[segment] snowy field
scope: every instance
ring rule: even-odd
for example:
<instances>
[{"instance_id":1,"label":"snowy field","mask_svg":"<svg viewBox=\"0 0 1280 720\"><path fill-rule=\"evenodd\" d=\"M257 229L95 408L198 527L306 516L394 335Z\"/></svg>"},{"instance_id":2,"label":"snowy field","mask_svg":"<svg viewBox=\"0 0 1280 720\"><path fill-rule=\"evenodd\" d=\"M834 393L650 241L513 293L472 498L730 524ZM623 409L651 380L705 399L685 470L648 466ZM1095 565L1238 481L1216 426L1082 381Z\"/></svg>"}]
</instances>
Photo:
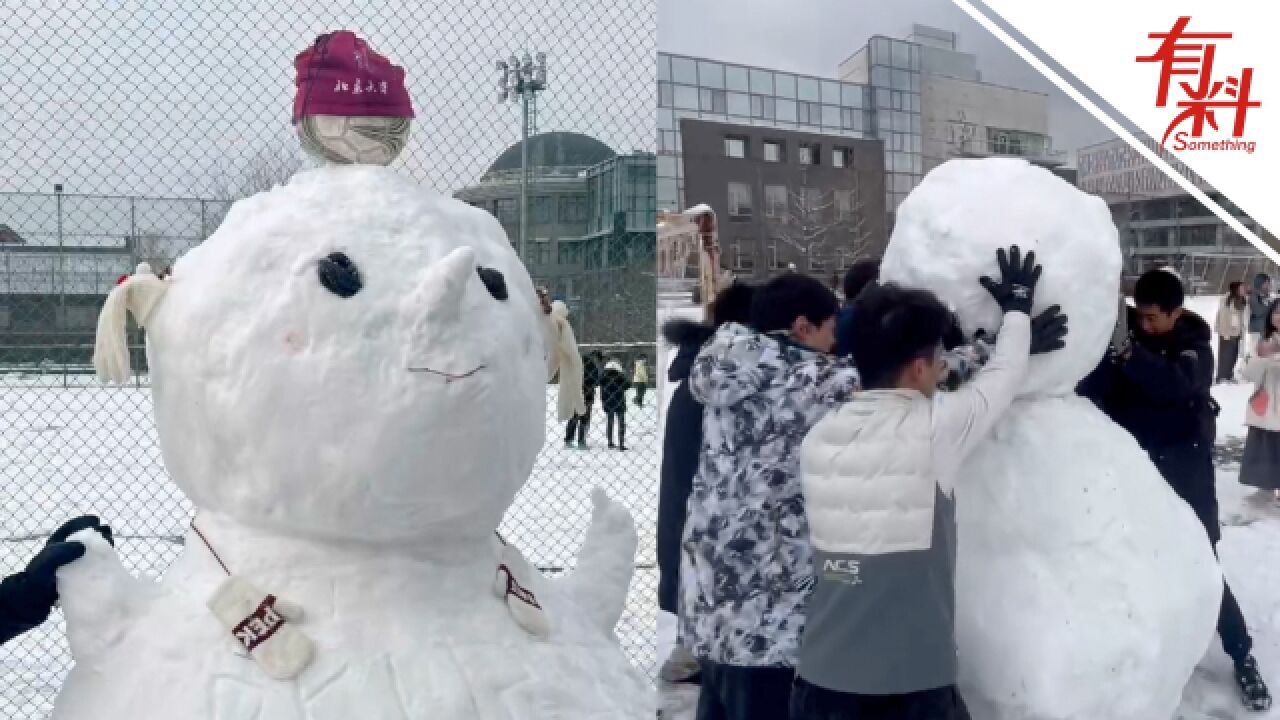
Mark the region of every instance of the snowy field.
<instances>
[{"instance_id":1,"label":"snowy field","mask_svg":"<svg viewBox=\"0 0 1280 720\"><path fill-rule=\"evenodd\" d=\"M1244 424L1245 409L1253 387L1244 384L1215 386L1213 394L1223 408L1218 421L1218 463L1217 484L1223 530L1219 551L1224 572L1241 606L1255 644L1254 653L1273 694L1280 694L1280 562L1271 562L1280 559L1280 506L1271 501L1269 493L1257 494L1253 489L1238 484L1238 463L1246 432ZM1239 700L1231 663L1215 637L1183 693L1183 701L1174 720L1280 720L1280 704L1264 715L1245 711ZM664 688L663 704L671 710L667 720L691 718L697 694L688 688ZM674 640L674 618L664 613L658 619L658 657L665 658ZM1188 306L1211 323L1216 315L1218 298L1192 298ZM668 309L666 315L698 316L695 310Z\"/></svg>"},{"instance_id":2,"label":"snowy field","mask_svg":"<svg viewBox=\"0 0 1280 720\"><path fill-rule=\"evenodd\" d=\"M25 565L57 523L84 512L96 512L114 527L125 564L140 574L159 576L180 551L191 508L165 475L156 440L148 388L101 386L89 377L69 378L8 375L0 378L0 571L8 573ZM646 408L628 407L627 453L607 450L604 418L596 402L588 439L590 450L567 450L563 443L563 427L554 418L555 390L548 390L547 442L530 479L502 524L504 536L521 547L530 560L554 573L572 563L590 520L590 488L599 485L631 510L641 537L628 607L616 631L635 665L653 674L656 576L654 540L660 443L655 399L648 398ZM0 648L0 720L47 718L62 677L70 664L60 613L44 626Z\"/></svg>"}]
</instances>

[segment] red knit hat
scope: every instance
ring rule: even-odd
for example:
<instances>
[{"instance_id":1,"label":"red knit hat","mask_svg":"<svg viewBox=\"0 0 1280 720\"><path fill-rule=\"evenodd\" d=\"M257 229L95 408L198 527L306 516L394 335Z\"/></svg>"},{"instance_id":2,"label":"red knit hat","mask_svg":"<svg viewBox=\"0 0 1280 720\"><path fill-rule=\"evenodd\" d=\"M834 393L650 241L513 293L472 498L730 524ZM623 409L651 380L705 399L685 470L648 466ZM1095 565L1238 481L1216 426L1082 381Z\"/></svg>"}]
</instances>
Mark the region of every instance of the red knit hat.
<instances>
[{"instance_id":1,"label":"red knit hat","mask_svg":"<svg viewBox=\"0 0 1280 720\"><path fill-rule=\"evenodd\" d=\"M293 112L293 124L305 116L322 115L415 118L410 98L404 84L404 69L391 63L387 58L374 52L367 43L350 31L343 30L319 36L313 46L299 54L295 60L297 90Z\"/></svg>"}]
</instances>

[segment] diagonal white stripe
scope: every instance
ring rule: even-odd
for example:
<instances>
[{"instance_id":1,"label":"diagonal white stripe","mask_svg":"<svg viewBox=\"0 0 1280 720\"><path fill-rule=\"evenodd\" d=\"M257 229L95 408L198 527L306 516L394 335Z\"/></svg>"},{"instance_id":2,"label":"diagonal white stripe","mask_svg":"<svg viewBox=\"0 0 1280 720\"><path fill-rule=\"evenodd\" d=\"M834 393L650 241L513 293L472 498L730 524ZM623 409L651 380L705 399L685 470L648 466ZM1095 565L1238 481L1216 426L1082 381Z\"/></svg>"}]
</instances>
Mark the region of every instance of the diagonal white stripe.
<instances>
[{"instance_id":1,"label":"diagonal white stripe","mask_svg":"<svg viewBox=\"0 0 1280 720\"><path fill-rule=\"evenodd\" d=\"M953 0L959 7L1061 89L1070 97L1124 141L1131 146L1238 233L1273 261L1280 263L1280 253L1271 247L1170 165L1158 154L1137 139L1131 132L1105 112L1031 52L967 0Z\"/></svg>"}]
</instances>

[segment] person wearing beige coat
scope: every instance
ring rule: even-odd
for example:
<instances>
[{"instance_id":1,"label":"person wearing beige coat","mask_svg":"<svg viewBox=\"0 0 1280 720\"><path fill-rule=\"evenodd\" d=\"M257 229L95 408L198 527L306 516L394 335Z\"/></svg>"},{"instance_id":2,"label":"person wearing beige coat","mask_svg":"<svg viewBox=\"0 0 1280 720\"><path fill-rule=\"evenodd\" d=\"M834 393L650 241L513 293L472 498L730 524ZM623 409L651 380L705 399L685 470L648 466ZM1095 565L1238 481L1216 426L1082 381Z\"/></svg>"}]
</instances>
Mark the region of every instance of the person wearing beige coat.
<instances>
[{"instance_id":1,"label":"person wearing beige coat","mask_svg":"<svg viewBox=\"0 0 1280 720\"><path fill-rule=\"evenodd\" d=\"M1236 383L1235 370L1240 357L1241 343L1245 341L1248 319L1248 301L1243 282L1232 282L1226 295L1222 298L1214 326L1218 341L1216 382ZM1246 357L1252 349L1253 348L1246 348Z\"/></svg>"},{"instance_id":2,"label":"person wearing beige coat","mask_svg":"<svg viewBox=\"0 0 1280 720\"><path fill-rule=\"evenodd\" d=\"M562 301L551 302L546 288L539 288L538 293L544 313L543 331L547 349L548 383L558 383L557 404L557 415L559 422L567 422L577 415L585 415L586 409L582 388L583 380L583 362L577 346L575 334L568 320L569 310Z\"/></svg>"},{"instance_id":3,"label":"person wearing beige coat","mask_svg":"<svg viewBox=\"0 0 1280 720\"><path fill-rule=\"evenodd\" d=\"M1280 300L1271 304L1262 339L1246 364L1243 373L1245 379L1255 384L1255 390L1249 401L1246 411L1246 424L1248 428L1239 479L1242 484L1274 492L1275 499L1280 502L1280 332L1276 331L1280 323Z\"/></svg>"}]
</instances>

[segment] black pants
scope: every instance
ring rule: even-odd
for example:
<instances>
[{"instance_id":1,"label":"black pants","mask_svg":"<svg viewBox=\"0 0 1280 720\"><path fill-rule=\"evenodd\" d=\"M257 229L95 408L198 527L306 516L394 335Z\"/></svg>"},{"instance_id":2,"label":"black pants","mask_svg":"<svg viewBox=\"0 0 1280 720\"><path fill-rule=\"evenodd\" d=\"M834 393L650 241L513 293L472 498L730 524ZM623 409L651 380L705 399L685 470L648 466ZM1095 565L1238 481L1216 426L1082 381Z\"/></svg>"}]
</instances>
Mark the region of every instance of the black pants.
<instances>
[{"instance_id":1,"label":"black pants","mask_svg":"<svg viewBox=\"0 0 1280 720\"><path fill-rule=\"evenodd\" d=\"M585 414L581 415L575 415L567 424L565 439L566 444L573 443L576 431L577 442L584 445L590 422L591 410L591 406L587 404Z\"/></svg>"},{"instance_id":2,"label":"black pants","mask_svg":"<svg viewBox=\"0 0 1280 720\"><path fill-rule=\"evenodd\" d=\"M1203 525L1216 557L1216 547L1221 537L1211 447L1206 443L1191 443L1183 446L1149 451L1159 471L1179 496L1189 504ZM1251 653L1252 641L1238 603L1224 577L1223 593L1217 628L1225 651L1238 666Z\"/></svg>"},{"instance_id":3,"label":"black pants","mask_svg":"<svg viewBox=\"0 0 1280 720\"><path fill-rule=\"evenodd\" d=\"M793 668L731 666L703 661L701 665L701 688L695 719L700 720L784 720L788 717L794 672Z\"/></svg>"},{"instance_id":4,"label":"black pants","mask_svg":"<svg viewBox=\"0 0 1280 720\"><path fill-rule=\"evenodd\" d=\"M635 404L638 406L642 406L644 402L644 397L647 390L647 384L643 383L635 383L634 386L636 394L635 397Z\"/></svg>"},{"instance_id":5,"label":"black pants","mask_svg":"<svg viewBox=\"0 0 1280 720\"><path fill-rule=\"evenodd\" d=\"M608 411L606 414L606 428L608 441L610 446L614 446L614 437L615 417L617 422L618 434L617 446L621 447L625 447L625 437L626 431L625 410L620 411Z\"/></svg>"},{"instance_id":6,"label":"black pants","mask_svg":"<svg viewBox=\"0 0 1280 720\"><path fill-rule=\"evenodd\" d=\"M969 720L970 716L955 685L899 695L863 695L838 692L810 684L798 677L791 695L790 720Z\"/></svg>"},{"instance_id":7,"label":"black pants","mask_svg":"<svg viewBox=\"0 0 1280 720\"><path fill-rule=\"evenodd\" d=\"M1239 356L1241 338L1229 339L1219 337L1219 345L1217 375L1216 379L1226 381L1234 379L1234 372Z\"/></svg>"}]
</instances>

